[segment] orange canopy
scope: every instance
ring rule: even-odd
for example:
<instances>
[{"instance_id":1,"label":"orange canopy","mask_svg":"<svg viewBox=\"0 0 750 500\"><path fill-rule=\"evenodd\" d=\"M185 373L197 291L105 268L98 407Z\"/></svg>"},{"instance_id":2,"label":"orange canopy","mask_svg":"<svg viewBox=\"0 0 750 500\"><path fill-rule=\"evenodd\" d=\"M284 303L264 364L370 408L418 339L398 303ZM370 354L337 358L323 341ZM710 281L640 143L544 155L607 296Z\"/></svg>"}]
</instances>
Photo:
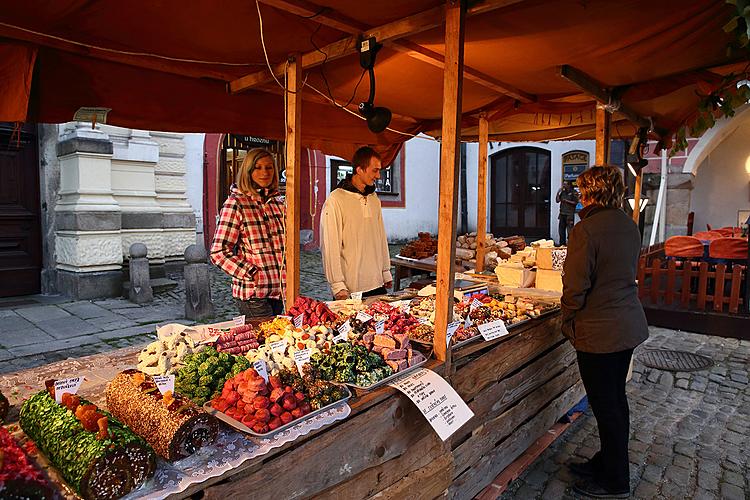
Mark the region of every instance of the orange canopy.
<instances>
[{"instance_id":1,"label":"orange canopy","mask_svg":"<svg viewBox=\"0 0 750 500\"><path fill-rule=\"evenodd\" d=\"M111 107L108 123L135 128L177 131L233 132L282 140L285 131L283 89L269 78L255 1L179 1L59 0L53 1L5 2L0 12L0 121L65 122L82 106ZM616 88L623 104L652 121L657 135L667 138L696 112L699 94L712 90L724 74L744 68L745 63L728 59L723 25L731 18L733 7L720 0L686 2L682 0L556 0L550 1L486 0L470 3L466 23L462 134L466 141L476 137L479 112L488 114L491 140L592 139L595 99L559 75L559 65L570 65L606 88ZM302 145L348 157L361 144L375 145L389 156L413 133L439 135L442 104L442 62L444 28L439 19L442 0L360 1L340 0L260 0L264 39L270 65L282 67L289 54L301 53L304 69ZM366 76L356 88L362 74L354 42L329 45L362 32L373 33L386 44L377 56L375 106L386 106L394 112L391 129L381 134L370 133L362 119L328 102L330 97L354 111L370 90ZM631 137L635 127L615 112L612 136ZM248 87L238 79L246 75L264 75ZM305 65L317 56L325 64Z\"/></svg>"}]
</instances>

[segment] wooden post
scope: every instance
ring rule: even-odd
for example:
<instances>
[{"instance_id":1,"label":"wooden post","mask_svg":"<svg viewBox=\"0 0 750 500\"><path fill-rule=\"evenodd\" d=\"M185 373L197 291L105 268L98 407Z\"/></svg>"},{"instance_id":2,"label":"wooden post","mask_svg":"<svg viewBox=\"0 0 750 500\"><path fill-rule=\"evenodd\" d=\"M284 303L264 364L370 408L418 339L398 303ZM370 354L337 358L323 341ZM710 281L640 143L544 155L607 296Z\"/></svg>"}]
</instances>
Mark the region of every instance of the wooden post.
<instances>
[{"instance_id":1,"label":"wooden post","mask_svg":"<svg viewBox=\"0 0 750 500\"><path fill-rule=\"evenodd\" d=\"M434 350L438 359L445 362L445 374L448 378L451 373L451 351L446 344L447 325L452 321L453 309L455 246L456 236L457 181L458 171L458 151L460 136L460 130L465 19L465 0L446 0L445 53L442 122L442 134L439 197L438 250L437 265L436 310L434 344Z\"/></svg>"},{"instance_id":2,"label":"wooden post","mask_svg":"<svg viewBox=\"0 0 750 500\"><path fill-rule=\"evenodd\" d=\"M639 223L640 213L641 192L642 184L642 174L639 170L635 178L634 199L633 213L632 215L633 221L637 224Z\"/></svg>"},{"instance_id":3,"label":"wooden post","mask_svg":"<svg viewBox=\"0 0 750 500\"><path fill-rule=\"evenodd\" d=\"M487 196L487 176L488 144L488 122L485 113L481 113L479 120L478 155L478 183L477 206L477 237L476 264L475 268L477 273L483 272L485 265L486 239L486 233L487 223L486 218Z\"/></svg>"},{"instance_id":4,"label":"wooden post","mask_svg":"<svg viewBox=\"0 0 750 500\"><path fill-rule=\"evenodd\" d=\"M302 99L300 93L302 89L301 78L300 58L297 54L289 57L287 72L287 81L288 91L285 96L286 102L286 136L285 140L286 156L286 289L285 297L287 308L291 306L299 295L300 277L300 191L301 169L300 163L301 155L301 113Z\"/></svg>"},{"instance_id":5,"label":"wooden post","mask_svg":"<svg viewBox=\"0 0 750 500\"><path fill-rule=\"evenodd\" d=\"M610 124L611 116L603 104L597 103L596 108L596 150L595 154L596 158L595 165L604 165L609 163L610 129Z\"/></svg>"}]
</instances>

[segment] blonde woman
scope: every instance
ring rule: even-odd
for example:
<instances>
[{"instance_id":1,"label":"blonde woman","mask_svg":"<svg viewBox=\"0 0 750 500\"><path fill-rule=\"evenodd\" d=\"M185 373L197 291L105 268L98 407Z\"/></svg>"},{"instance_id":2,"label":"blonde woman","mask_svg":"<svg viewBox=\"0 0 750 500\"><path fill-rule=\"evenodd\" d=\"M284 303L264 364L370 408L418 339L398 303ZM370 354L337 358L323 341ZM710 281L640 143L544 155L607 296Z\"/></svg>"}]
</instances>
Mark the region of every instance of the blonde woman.
<instances>
[{"instance_id":1,"label":"blonde woman","mask_svg":"<svg viewBox=\"0 0 750 500\"><path fill-rule=\"evenodd\" d=\"M629 408L625 389L626 377L634 348L648 338L648 327L644 312L637 295L636 270L641 244L639 228L621 208L625 189L620 170L613 166L594 166L577 178L583 209L579 213L581 220L572 230L569 236L567 257L564 266L562 305L563 333L576 349L579 369L589 402L597 422L601 449L587 462L569 464L570 470L583 478L573 488L577 493L597 498L626 498L630 495L628 446L629 436Z\"/></svg>"},{"instance_id":2,"label":"blonde woman","mask_svg":"<svg viewBox=\"0 0 750 500\"><path fill-rule=\"evenodd\" d=\"M279 173L271 153L260 147L248 152L237 174L236 183L222 208L210 253L211 261L232 277L232 293L240 313L248 317L265 317L282 314L285 279L284 257L285 253L285 206L278 190Z\"/></svg>"}]
</instances>

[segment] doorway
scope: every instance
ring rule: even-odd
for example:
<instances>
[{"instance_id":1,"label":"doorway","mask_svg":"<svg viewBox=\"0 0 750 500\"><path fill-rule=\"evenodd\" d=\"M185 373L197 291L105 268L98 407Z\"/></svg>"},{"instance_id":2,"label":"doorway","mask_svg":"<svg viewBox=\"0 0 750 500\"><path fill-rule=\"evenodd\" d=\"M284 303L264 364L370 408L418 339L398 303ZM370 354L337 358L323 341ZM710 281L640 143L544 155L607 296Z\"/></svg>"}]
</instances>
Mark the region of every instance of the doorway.
<instances>
[{"instance_id":1,"label":"doorway","mask_svg":"<svg viewBox=\"0 0 750 500\"><path fill-rule=\"evenodd\" d=\"M39 202L39 173L36 129L36 125L25 125L18 129L13 123L0 123L0 297L35 294L40 292L40 278L42 253L41 248L41 226Z\"/></svg>"},{"instance_id":2,"label":"doorway","mask_svg":"<svg viewBox=\"0 0 750 500\"><path fill-rule=\"evenodd\" d=\"M550 237L551 163L551 155L549 151L534 147L517 147L503 150L491 156L491 211L490 216L492 233L496 236L522 235L532 240Z\"/></svg>"}]
</instances>

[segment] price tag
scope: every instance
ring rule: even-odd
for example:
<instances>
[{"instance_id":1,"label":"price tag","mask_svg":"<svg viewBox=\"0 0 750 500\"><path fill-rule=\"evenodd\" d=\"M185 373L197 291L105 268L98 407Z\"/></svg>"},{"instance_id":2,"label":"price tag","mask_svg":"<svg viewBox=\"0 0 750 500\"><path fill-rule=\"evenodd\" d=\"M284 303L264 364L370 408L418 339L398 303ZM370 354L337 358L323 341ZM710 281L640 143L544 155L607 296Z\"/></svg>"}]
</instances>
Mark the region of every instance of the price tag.
<instances>
[{"instance_id":1,"label":"price tag","mask_svg":"<svg viewBox=\"0 0 750 500\"><path fill-rule=\"evenodd\" d=\"M245 315L241 315L233 318L233 323L235 327L241 326L245 325Z\"/></svg>"},{"instance_id":2,"label":"price tag","mask_svg":"<svg viewBox=\"0 0 750 500\"><path fill-rule=\"evenodd\" d=\"M264 379L267 384L269 379L267 370L267 366L265 361L261 359L254 362L253 367L260 376Z\"/></svg>"},{"instance_id":3,"label":"price tag","mask_svg":"<svg viewBox=\"0 0 750 500\"><path fill-rule=\"evenodd\" d=\"M348 340L348 335L352 328L349 320L348 320L338 327L339 334L333 337L334 344L339 342Z\"/></svg>"},{"instance_id":4,"label":"price tag","mask_svg":"<svg viewBox=\"0 0 750 500\"><path fill-rule=\"evenodd\" d=\"M423 368L419 368L407 376L402 377L389 384L400 391L412 400L442 440L445 441L474 415L471 410L451 386L443 378L433 371Z\"/></svg>"},{"instance_id":5,"label":"price tag","mask_svg":"<svg viewBox=\"0 0 750 500\"><path fill-rule=\"evenodd\" d=\"M84 380L83 376L76 377L58 380L54 381L54 386L55 398L56 402L61 403L63 394L68 393L73 395L77 394L80 386Z\"/></svg>"},{"instance_id":6,"label":"price tag","mask_svg":"<svg viewBox=\"0 0 750 500\"><path fill-rule=\"evenodd\" d=\"M483 306L482 302L475 298L474 298L471 303L470 306L470 311L472 311L479 307Z\"/></svg>"},{"instance_id":7,"label":"price tag","mask_svg":"<svg viewBox=\"0 0 750 500\"><path fill-rule=\"evenodd\" d=\"M418 317L417 319L420 324L429 324L430 322L429 318L425 317Z\"/></svg>"},{"instance_id":8,"label":"price tag","mask_svg":"<svg viewBox=\"0 0 750 500\"><path fill-rule=\"evenodd\" d=\"M362 300L362 296L363 292L359 291L361 292L352 292L351 294L351 298L354 300Z\"/></svg>"},{"instance_id":9,"label":"price tag","mask_svg":"<svg viewBox=\"0 0 750 500\"><path fill-rule=\"evenodd\" d=\"M175 375L156 375L152 377L154 381L162 395L163 395L168 391L174 393Z\"/></svg>"},{"instance_id":10,"label":"price tag","mask_svg":"<svg viewBox=\"0 0 750 500\"><path fill-rule=\"evenodd\" d=\"M461 321L454 321L450 323L447 326L446 338L447 346L450 346L451 340L453 336L457 330L461 325Z\"/></svg>"},{"instance_id":11,"label":"price tag","mask_svg":"<svg viewBox=\"0 0 750 500\"><path fill-rule=\"evenodd\" d=\"M385 320L379 320L375 325L375 330L376 334L383 334L384 330Z\"/></svg>"},{"instance_id":12,"label":"price tag","mask_svg":"<svg viewBox=\"0 0 750 500\"><path fill-rule=\"evenodd\" d=\"M303 366L309 363L311 355L311 351L310 347L305 349L299 350L294 352L294 360L297 366L299 374L302 375L303 373Z\"/></svg>"},{"instance_id":13,"label":"price tag","mask_svg":"<svg viewBox=\"0 0 750 500\"><path fill-rule=\"evenodd\" d=\"M466 319L465 317L464 324L465 328L469 328L471 326L472 322L472 321L469 314L467 314Z\"/></svg>"},{"instance_id":14,"label":"price tag","mask_svg":"<svg viewBox=\"0 0 750 500\"><path fill-rule=\"evenodd\" d=\"M302 313L295 317L294 318L294 326L297 328L302 328L304 320L304 313Z\"/></svg>"},{"instance_id":15,"label":"price tag","mask_svg":"<svg viewBox=\"0 0 750 500\"><path fill-rule=\"evenodd\" d=\"M373 319L373 317L365 312L361 311L359 311L356 316L356 319L360 320L363 324Z\"/></svg>"},{"instance_id":16,"label":"price tag","mask_svg":"<svg viewBox=\"0 0 750 500\"><path fill-rule=\"evenodd\" d=\"M287 341L283 339L282 340L271 342L270 346L273 352L279 352L284 353L286 349L287 345Z\"/></svg>"},{"instance_id":17,"label":"price tag","mask_svg":"<svg viewBox=\"0 0 750 500\"><path fill-rule=\"evenodd\" d=\"M498 319L491 322L486 323L478 325L479 331L486 341L489 341L506 335L509 333L503 320Z\"/></svg>"},{"instance_id":18,"label":"price tag","mask_svg":"<svg viewBox=\"0 0 750 500\"><path fill-rule=\"evenodd\" d=\"M406 303L401 306L401 311L406 314L409 314L410 312L410 304L408 303Z\"/></svg>"}]
</instances>

